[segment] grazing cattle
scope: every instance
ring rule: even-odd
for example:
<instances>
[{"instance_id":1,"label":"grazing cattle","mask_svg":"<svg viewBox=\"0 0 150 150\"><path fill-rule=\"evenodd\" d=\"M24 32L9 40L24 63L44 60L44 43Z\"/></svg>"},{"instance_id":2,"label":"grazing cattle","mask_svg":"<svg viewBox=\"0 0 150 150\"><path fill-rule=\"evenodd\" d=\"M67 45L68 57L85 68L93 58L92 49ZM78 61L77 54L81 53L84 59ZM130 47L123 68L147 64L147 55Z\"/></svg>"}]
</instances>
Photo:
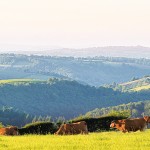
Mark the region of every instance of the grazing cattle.
<instances>
[{"instance_id":1,"label":"grazing cattle","mask_svg":"<svg viewBox=\"0 0 150 150\"><path fill-rule=\"evenodd\" d=\"M110 125L111 128L116 128L121 131L125 133L126 131L125 124L124 120L115 120L117 121L112 121Z\"/></svg>"},{"instance_id":2,"label":"grazing cattle","mask_svg":"<svg viewBox=\"0 0 150 150\"><path fill-rule=\"evenodd\" d=\"M55 134L58 135L75 134L88 134L88 132L87 125L85 121L81 121L81 122L66 124L62 124L59 129Z\"/></svg>"},{"instance_id":3,"label":"grazing cattle","mask_svg":"<svg viewBox=\"0 0 150 150\"><path fill-rule=\"evenodd\" d=\"M147 125L150 121L150 117L146 116L142 118L139 118L127 119L112 121L110 125L111 128L116 128L121 131L125 133L128 132L132 131L135 132L139 130L142 131L146 128Z\"/></svg>"},{"instance_id":4,"label":"grazing cattle","mask_svg":"<svg viewBox=\"0 0 150 150\"><path fill-rule=\"evenodd\" d=\"M150 116L144 116L145 121L148 123L150 123Z\"/></svg>"},{"instance_id":5,"label":"grazing cattle","mask_svg":"<svg viewBox=\"0 0 150 150\"><path fill-rule=\"evenodd\" d=\"M18 131L17 127L13 126L9 126L11 127L0 128L0 135L18 135Z\"/></svg>"}]
</instances>

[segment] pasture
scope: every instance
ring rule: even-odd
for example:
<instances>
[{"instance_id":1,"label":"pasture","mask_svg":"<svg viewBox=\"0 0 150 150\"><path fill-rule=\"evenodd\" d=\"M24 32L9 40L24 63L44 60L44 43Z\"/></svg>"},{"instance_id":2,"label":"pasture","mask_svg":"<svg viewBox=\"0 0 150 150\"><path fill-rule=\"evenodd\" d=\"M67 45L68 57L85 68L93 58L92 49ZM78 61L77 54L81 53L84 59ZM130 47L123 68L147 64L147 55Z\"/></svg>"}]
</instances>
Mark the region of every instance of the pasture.
<instances>
[{"instance_id":1,"label":"pasture","mask_svg":"<svg viewBox=\"0 0 150 150\"><path fill-rule=\"evenodd\" d=\"M125 134L121 132L117 132L113 131L109 132L89 133L89 135L67 135L63 136L49 135L34 135L14 136L0 136L0 150L58 150L109 150L149 150L150 148L150 130L145 130L147 131L141 132L127 133Z\"/></svg>"},{"instance_id":2,"label":"pasture","mask_svg":"<svg viewBox=\"0 0 150 150\"><path fill-rule=\"evenodd\" d=\"M19 84L30 83L43 82L42 80L30 79L8 79L6 80L0 80L0 85L7 84Z\"/></svg>"},{"instance_id":3,"label":"pasture","mask_svg":"<svg viewBox=\"0 0 150 150\"><path fill-rule=\"evenodd\" d=\"M137 87L131 90L132 91L138 91L136 92L143 90L149 90L150 89L150 85L147 85L143 86Z\"/></svg>"}]
</instances>

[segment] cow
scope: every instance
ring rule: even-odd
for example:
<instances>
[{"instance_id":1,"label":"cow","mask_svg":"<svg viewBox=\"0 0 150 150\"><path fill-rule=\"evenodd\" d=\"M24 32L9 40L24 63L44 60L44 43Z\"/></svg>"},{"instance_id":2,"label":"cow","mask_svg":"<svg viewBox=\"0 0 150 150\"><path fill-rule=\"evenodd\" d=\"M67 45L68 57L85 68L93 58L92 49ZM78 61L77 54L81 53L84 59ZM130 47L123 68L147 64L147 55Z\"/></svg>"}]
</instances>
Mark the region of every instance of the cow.
<instances>
[{"instance_id":1,"label":"cow","mask_svg":"<svg viewBox=\"0 0 150 150\"><path fill-rule=\"evenodd\" d=\"M18 128L15 126L9 126L11 127L6 127L0 128L0 135L18 135Z\"/></svg>"},{"instance_id":2,"label":"cow","mask_svg":"<svg viewBox=\"0 0 150 150\"><path fill-rule=\"evenodd\" d=\"M76 134L88 134L88 132L87 125L85 121L81 121L79 122L67 124L62 124L58 130L55 134L56 135L68 135L71 134L69 135Z\"/></svg>"},{"instance_id":3,"label":"cow","mask_svg":"<svg viewBox=\"0 0 150 150\"><path fill-rule=\"evenodd\" d=\"M121 131L125 133L127 131L125 127L125 120L115 120L111 122L110 127L112 128L116 128Z\"/></svg>"},{"instance_id":4,"label":"cow","mask_svg":"<svg viewBox=\"0 0 150 150\"><path fill-rule=\"evenodd\" d=\"M146 128L147 125L150 121L150 117L146 116L142 117L144 118L139 118L127 119L112 121L110 125L111 128L116 128L124 133L132 131L135 132L139 130L142 131Z\"/></svg>"},{"instance_id":5,"label":"cow","mask_svg":"<svg viewBox=\"0 0 150 150\"><path fill-rule=\"evenodd\" d=\"M145 119L147 123L150 123L150 116L144 116L143 118Z\"/></svg>"}]
</instances>

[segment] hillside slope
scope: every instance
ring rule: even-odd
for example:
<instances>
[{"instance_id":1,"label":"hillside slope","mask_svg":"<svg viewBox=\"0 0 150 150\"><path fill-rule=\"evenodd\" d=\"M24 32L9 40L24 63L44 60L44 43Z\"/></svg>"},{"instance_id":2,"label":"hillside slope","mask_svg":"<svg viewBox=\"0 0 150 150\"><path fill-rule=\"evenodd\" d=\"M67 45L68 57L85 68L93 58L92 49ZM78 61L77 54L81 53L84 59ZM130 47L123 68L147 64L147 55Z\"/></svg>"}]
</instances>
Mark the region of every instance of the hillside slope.
<instances>
[{"instance_id":1,"label":"hillside slope","mask_svg":"<svg viewBox=\"0 0 150 150\"><path fill-rule=\"evenodd\" d=\"M125 93L108 88L100 87L99 88L93 87L87 85L83 85L75 81L62 80L56 79L50 79L46 81L29 80L22 80L24 81L19 80L19 81L14 80L10 82L2 80L2 82L0 85L0 107L5 106L16 108L22 111L24 111L32 115L40 115L44 116L48 115L54 118L56 117L63 116L67 119L69 119L85 113L89 111L98 107L100 108L104 107L113 106L120 104L132 102L141 101L147 100L150 96L150 91Z\"/></svg>"},{"instance_id":2,"label":"hillside slope","mask_svg":"<svg viewBox=\"0 0 150 150\"><path fill-rule=\"evenodd\" d=\"M119 83L125 82L130 80L131 78L136 77L141 77L145 75L149 75L150 73L150 60L148 59L135 59L123 58L101 57L93 57L95 58L89 57L85 58L63 57L40 56L35 56L33 55L29 56L25 55L7 54L0 54L0 79L24 78L34 78L39 79L46 80L50 77L62 78L74 80L79 81L77 82L88 84L94 86L99 86L105 84L110 84L114 82Z\"/></svg>"},{"instance_id":3,"label":"hillside slope","mask_svg":"<svg viewBox=\"0 0 150 150\"><path fill-rule=\"evenodd\" d=\"M150 60L150 47L136 46L113 46L97 47L93 47L77 49L69 48L62 48L54 47L56 48L46 47L42 47L42 51L37 47L32 47L32 49L28 47L24 48L26 46L20 47L22 46L18 47L19 50L17 51L10 51L10 53L24 54L31 55L39 55L60 56L65 57L63 56L72 57L95 57L99 56L112 57L119 57L136 58L149 58ZM31 49L30 51L28 50L27 52L27 49ZM20 50L21 48L22 50L21 52ZM7 46L8 48L8 45ZM24 52L23 50L24 49Z\"/></svg>"},{"instance_id":4,"label":"hillside slope","mask_svg":"<svg viewBox=\"0 0 150 150\"><path fill-rule=\"evenodd\" d=\"M118 84L115 83L111 85L107 85L106 87L113 88L115 90L125 91L132 92L140 91L149 90L150 88L150 76L145 76L141 78L133 78L132 81L122 83Z\"/></svg>"},{"instance_id":5,"label":"hillside slope","mask_svg":"<svg viewBox=\"0 0 150 150\"><path fill-rule=\"evenodd\" d=\"M150 100L146 100L148 101L131 102L127 104L123 104L111 107L101 108L97 108L91 111L87 112L84 116L85 117L97 117L104 116L106 115L107 117L108 113L110 116L110 114L112 115L116 113L118 113L122 111L126 111L125 110L129 111L131 116L129 117L142 117L144 115L148 115L149 117L150 113Z\"/></svg>"}]
</instances>

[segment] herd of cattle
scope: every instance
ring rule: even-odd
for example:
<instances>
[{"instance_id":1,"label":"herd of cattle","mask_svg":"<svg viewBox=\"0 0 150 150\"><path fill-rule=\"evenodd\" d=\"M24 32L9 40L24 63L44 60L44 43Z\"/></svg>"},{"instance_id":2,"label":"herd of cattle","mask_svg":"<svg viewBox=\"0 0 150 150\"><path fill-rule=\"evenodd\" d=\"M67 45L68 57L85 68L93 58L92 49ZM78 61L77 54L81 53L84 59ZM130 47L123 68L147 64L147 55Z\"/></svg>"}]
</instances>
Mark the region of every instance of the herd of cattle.
<instances>
[{"instance_id":1,"label":"herd of cattle","mask_svg":"<svg viewBox=\"0 0 150 150\"><path fill-rule=\"evenodd\" d=\"M111 122L110 127L111 128L115 128L123 132L123 133L130 132L134 132L139 131L137 130L143 131L145 130L148 124L149 122L150 124L150 118L149 116L145 116L142 118L131 118L119 120L115 120ZM56 133L53 134L58 135L81 134L88 134L88 127L86 122L85 121L81 121L79 122L66 124L62 124ZM14 126L9 126L11 127L0 128L0 135L19 135L19 130L18 128Z\"/></svg>"}]
</instances>

